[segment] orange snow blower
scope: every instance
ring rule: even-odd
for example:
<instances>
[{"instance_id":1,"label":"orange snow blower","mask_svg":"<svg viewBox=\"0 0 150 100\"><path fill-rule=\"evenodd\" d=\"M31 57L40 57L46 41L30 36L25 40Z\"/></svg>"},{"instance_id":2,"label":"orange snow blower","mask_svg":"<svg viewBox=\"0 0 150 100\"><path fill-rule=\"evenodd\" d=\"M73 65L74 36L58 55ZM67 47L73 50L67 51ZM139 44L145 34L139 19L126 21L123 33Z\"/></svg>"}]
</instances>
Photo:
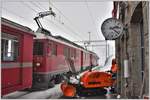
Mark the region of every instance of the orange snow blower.
<instances>
[{"instance_id":1,"label":"orange snow blower","mask_svg":"<svg viewBox=\"0 0 150 100\"><path fill-rule=\"evenodd\" d=\"M115 60L114 58L112 61L111 71L108 70L107 72L102 72L99 70L92 71L92 69L91 69L88 71L86 71L78 75L79 76L78 79L76 78L78 77L74 77L75 79L73 80L79 80L77 82L68 80L67 82L61 84L61 89L64 95L65 96L69 97L73 97L77 95L82 96L80 95L84 95L81 93L88 93L86 94L93 93L100 93L104 94L108 91L105 90L105 87L112 87L116 81L115 75L118 69L118 67Z\"/></svg>"},{"instance_id":2,"label":"orange snow blower","mask_svg":"<svg viewBox=\"0 0 150 100\"><path fill-rule=\"evenodd\" d=\"M104 87L108 87L112 85L113 84L112 75L105 72L93 71L91 72L86 72L81 78L82 85L86 88L91 88Z\"/></svg>"},{"instance_id":3,"label":"orange snow blower","mask_svg":"<svg viewBox=\"0 0 150 100\"><path fill-rule=\"evenodd\" d=\"M63 92L64 96L69 97L74 97L76 94L76 88L74 86L64 82L64 83L61 84L61 89Z\"/></svg>"},{"instance_id":4,"label":"orange snow blower","mask_svg":"<svg viewBox=\"0 0 150 100\"><path fill-rule=\"evenodd\" d=\"M61 89L63 93L64 96L69 97L73 97L77 95L80 95L81 93L88 92L98 91L101 92L105 92L104 95L106 92L104 88L105 87L109 87L113 85L114 80L112 79L112 75L105 72L93 71L89 72L91 71L88 71L86 72L81 76L79 80L80 80L78 84L70 83L72 82L65 82L61 84Z\"/></svg>"}]
</instances>

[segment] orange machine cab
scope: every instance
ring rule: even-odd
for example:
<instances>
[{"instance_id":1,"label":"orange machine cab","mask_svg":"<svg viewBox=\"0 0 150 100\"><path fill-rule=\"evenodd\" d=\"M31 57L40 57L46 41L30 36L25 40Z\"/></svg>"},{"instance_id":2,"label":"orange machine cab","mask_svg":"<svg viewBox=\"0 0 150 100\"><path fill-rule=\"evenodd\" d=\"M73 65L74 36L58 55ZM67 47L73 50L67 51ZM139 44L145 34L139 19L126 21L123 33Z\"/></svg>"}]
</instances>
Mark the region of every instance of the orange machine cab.
<instances>
[{"instance_id":1,"label":"orange machine cab","mask_svg":"<svg viewBox=\"0 0 150 100\"><path fill-rule=\"evenodd\" d=\"M107 87L112 85L113 83L112 77L111 74L106 73L104 72L94 71L90 72L91 71L87 72L81 77L81 82L82 82L84 87L87 88L92 88L103 87Z\"/></svg>"}]
</instances>

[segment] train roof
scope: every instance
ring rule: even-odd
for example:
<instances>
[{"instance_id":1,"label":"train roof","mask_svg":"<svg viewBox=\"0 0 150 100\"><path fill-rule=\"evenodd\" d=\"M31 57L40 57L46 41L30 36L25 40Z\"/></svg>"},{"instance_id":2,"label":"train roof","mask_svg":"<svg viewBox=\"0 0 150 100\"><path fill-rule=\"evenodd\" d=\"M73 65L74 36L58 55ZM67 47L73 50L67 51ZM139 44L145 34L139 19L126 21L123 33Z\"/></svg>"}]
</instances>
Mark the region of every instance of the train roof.
<instances>
[{"instance_id":1,"label":"train roof","mask_svg":"<svg viewBox=\"0 0 150 100\"><path fill-rule=\"evenodd\" d=\"M99 58L96 53L85 49L81 46L65 38L61 36L55 36L55 38L69 43L75 46L85 50L91 53L92 54L96 55L97 58Z\"/></svg>"},{"instance_id":2,"label":"train roof","mask_svg":"<svg viewBox=\"0 0 150 100\"><path fill-rule=\"evenodd\" d=\"M62 43L68 46L71 46L72 48L72 46L80 49L86 52L90 52L89 53L97 55L97 54L93 52L88 50L77 44L63 37L58 35L58 36L49 35L43 34L42 33L37 31L37 39L49 39L55 41L59 43Z\"/></svg>"},{"instance_id":3,"label":"train roof","mask_svg":"<svg viewBox=\"0 0 150 100\"><path fill-rule=\"evenodd\" d=\"M83 47L67 39L61 36L55 36L55 38L63 41L71 44L80 48L85 49Z\"/></svg>"},{"instance_id":4,"label":"train roof","mask_svg":"<svg viewBox=\"0 0 150 100\"><path fill-rule=\"evenodd\" d=\"M9 20L3 17L1 17L1 24L9 26L17 29L22 31L27 32L32 35L36 36L38 34L35 34L35 32L33 30L26 26L24 26L15 22ZM44 29L44 32L49 34L49 37L51 37L64 42L67 43L68 43L74 46L83 50L87 52L89 52L93 54L96 54L97 56L97 54L91 51L85 49L81 46L63 37L58 35L59 36L53 36L48 30ZM40 31L39 33L41 33Z\"/></svg>"},{"instance_id":5,"label":"train roof","mask_svg":"<svg viewBox=\"0 0 150 100\"><path fill-rule=\"evenodd\" d=\"M35 36L34 31L31 30L33 29L28 28L30 27L24 26L15 22L9 20L3 17L1 19L1 24L12 27L13 28L23 31Z\"/></svg>"}]
</instances>

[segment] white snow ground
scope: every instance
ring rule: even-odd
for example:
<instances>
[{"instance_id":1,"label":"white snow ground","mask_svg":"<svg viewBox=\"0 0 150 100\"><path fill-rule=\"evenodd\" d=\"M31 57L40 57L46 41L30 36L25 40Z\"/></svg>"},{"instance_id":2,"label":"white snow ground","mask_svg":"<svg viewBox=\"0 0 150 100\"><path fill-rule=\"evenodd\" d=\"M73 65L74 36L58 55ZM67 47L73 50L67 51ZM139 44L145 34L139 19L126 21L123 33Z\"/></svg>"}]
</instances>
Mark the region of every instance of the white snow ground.
<instances>
[{"instance_id":1,"label":"white snow ground","mask_svg":"<svg viewBox=\"0 0 150 100\"><path fill-rule=\"evenodd\" d=\"M46 99L50 98L51 99L55 99L60 98L63 94L60 88L60 84L56 85L55 86L55 87L45 90L39 91L29 92L19 91L11 93L2 97L2 99Z\"/></svg>"}]
</instances>

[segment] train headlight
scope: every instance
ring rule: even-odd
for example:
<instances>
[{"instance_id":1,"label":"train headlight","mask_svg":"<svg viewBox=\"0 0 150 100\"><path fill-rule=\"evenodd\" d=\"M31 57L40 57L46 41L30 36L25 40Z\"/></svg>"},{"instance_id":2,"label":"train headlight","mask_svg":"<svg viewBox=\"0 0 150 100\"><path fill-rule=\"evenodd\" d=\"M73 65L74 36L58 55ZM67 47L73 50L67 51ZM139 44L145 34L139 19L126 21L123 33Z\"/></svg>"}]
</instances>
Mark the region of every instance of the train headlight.
<instances>
[{"instance_id":1,"label":"train headlight","mask_svg":"<svg viewBox=\"0 0 150 100\"><path fill-rule=\"evenodd\" d=\"M36 65L38 68L41 64L40 63L36 63Z\"/></svg>"}]
</instances>

